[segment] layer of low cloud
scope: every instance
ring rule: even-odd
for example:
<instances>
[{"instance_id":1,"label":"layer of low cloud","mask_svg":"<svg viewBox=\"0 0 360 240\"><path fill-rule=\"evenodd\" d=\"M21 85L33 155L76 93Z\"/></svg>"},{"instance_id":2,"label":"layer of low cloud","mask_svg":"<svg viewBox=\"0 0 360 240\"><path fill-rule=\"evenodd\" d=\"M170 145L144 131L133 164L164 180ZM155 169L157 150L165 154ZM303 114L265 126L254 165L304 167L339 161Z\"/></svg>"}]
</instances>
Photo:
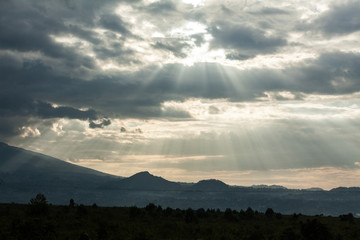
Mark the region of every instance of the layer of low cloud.
<instances>
[{"instance_id":1,"label":"layer of low cloud","mask_svg":"<svg viewBox=\"0 0 360 240\"><path fill-rule=\"evenodd\" d=\"M60 117L95 120L97 110L115 116L148 118L155 117L183 117L188 118L189 114L180 111L168 110L164 113L161 105L164 101L173 100L182 100L193 97L214 99L221 98L229 98L235 101L253 101L262 96L268 91L284 91L320 94L340 94L353 93L359 91L360 67L360 55L355 53L346 53L334 52L321 55L318 59L312 60L305 65L300 65L281 70L240 71L236 69L223 67L219 70L218 64L197 64L191 67L183 67L179 65L170 65L160 70L153 79L144 81L137 78L146 75L149 70L142 71L130 76L119 75L121 81L108 78L106 79L93 80L89 82L71 79L61 76L56 76L43 66L23 66L19 69L7 67L2 70L3 75L1 95L2 101L1 107L2 117L18 115L23 116L37 116L41 118L56 118ZM222 70L234 74L237 78L231 78L220 81ZM178 72L182 70L183 77L177 82L172 76L172 72ZM54 107L49 103L35 99L45 99L50 102L63 105L59 107ZM80 109L89 106L96 110L81 110ZM11 88L12 84L17 84L17 88Z\"/></svg>"},{"instance_id":2,"label":"layer of low cloud","mask_svg":"<svg viewBox=\"0 0 360 240\"><path fill-rule=\"evenodd\" d=\"M255 101L264 97L266 92L277 91L287 91L299 96L303 93L310 94L348 94L360 91L360 54L355 53L331 52L322 54L316 59L309 60L308 62L290 66L282 70L267 69L259 70L239 70L235 68L222 66L216 63L207 64L203 63L187 67L177 64L169 64L158 70L152 67L127 75L120 73L111 77L103 77L87 81L74 79L56 74L40 63L29 66L25 63L20 67L8 66L1 68L3 76L1 94L2 102L0 109L3 117L16 115L25 116L33 116L41 118L71 118L97 120L97 112L113 118L121 117L152 118L168 117L173 118L187 118L191 116L183 110L169 109L163 109L162 103L172 100L182 101L189 98L203 98L212 99L227 98L233 101ZM150 80L148 76L154 71L158 71ZM49 103L59 104L59 108ZM82 108L91 108L88 110L78 110ZM181 72L181 76L173 77L177 75ZM12 87L15 83L16 88Z\"/></svg>"}]
</instances>

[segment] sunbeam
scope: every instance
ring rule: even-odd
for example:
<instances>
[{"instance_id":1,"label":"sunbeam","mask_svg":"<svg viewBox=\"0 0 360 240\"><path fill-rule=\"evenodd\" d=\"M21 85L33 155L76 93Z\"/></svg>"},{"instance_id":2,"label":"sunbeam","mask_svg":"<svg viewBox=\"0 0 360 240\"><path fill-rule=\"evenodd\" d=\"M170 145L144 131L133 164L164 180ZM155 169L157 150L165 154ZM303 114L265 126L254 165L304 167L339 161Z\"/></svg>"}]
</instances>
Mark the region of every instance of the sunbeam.
<instances>
[{"instance_id":1,"label":"sunbeam","mask_svg":"<svg viewBox=\"0 0 360 240\"><path fill-rule=\"evenodd\" d=\"M68 162L121 176L128 176L139 171L149 171L175 181L195 181L208 177L223 180L230 184L250 185L255 184L274 184L292 187L308 187L312 184L328 189L333 187L354 185L359 178L360 61L359 4L355 1L339 1L333 0L316 2L284 1L216 1L212 0L182 1L80 1L50 1L40 5L32 0L26 1L14 0L1 3L0 40L0 141L58 158Z\"/></svg>"}]
</instances>

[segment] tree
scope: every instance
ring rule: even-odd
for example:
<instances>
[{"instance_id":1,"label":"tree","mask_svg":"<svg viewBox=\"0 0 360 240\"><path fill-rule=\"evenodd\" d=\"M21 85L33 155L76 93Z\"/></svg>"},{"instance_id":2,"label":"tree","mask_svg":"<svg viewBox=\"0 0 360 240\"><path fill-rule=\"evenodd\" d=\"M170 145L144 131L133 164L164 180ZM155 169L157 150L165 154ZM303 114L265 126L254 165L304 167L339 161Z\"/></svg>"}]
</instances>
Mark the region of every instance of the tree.
<instances>
[{"instance_id":1,"label":"tree","mask_svg":"<svg viewBox=\"0 0 360 240\"><path fill-rule=\"evenodd\" d=\"M38 193L35 198L30 199L30 204L33 205L47 205L47 201L45 195L44 195L40 193Z\"/></svg>"},{"instance_id":2,"label":"tree","mask_svg":"<svg viewBox=\"0 0 360 240\"><path fill-rule=\"evenodd\" d=\"M42 215L47 213L48 211L48 203L44 194L38 193L35 198L30 199L29 206L30 213L36 215Z\"/></svg>"},{"instance_id":3,"label":"tree","mask_svg":"<svg viewBox=\"0 0 360 240\"><path fill-rule=\"evenodd\" d=\"M228 221L232 221L236 220L235 215L234 215L232 210L229 208L227 208L224 213L225 220L226 218Z\"/></svg>"},{"instance_id":4,"label":"tree","mask_svg":"<svg viewBox=\"0 0 360 240\"><path fill-rule=\"evenodd\" d=\"M245 216L247 219L251 219L254 218L255 214L252 208L250 207L249 206L245 212Z\"/></svg>"},{"instance_id":5,"label":"tree","mask_svg":"<svg viewBox=\"0 0 360 240\"><path fill-rule=\"evenodd\" d=\"M69 203L69 207L73 208L75 205L74 199L70 199Z\"/></svg>"},{"instance_id":6,"label":"tree","mask_svg":"<svg viewBox=\"0 0 360 240\"><path fill-rule=\"evenodd\" d=\"M270 218L274 216L275 213L272 208L267 208L266 212L265 213L266 216Z\"/></svg>"},{"instance_id":7,"label":"tree","mask_svg":"<svg viewBox=\"0 0 360 240\"><path fill-rule=\"evenodd\" d=\"M157 208L155 204L151 203L150 203L145 207L146 211L151 212L155 211L156 207Z\"/></svg>"},{"instance_id":8,"label":"tree","mask_svg":"<svg viewBox=\"0 0 360 240\"><path fill-rule=\"evenodd\" d=\"M188 223L189 223L195 220L195 217L194 210L190 208L188 208L185 213L185 222Z\"/></svg>"}]
</instances>

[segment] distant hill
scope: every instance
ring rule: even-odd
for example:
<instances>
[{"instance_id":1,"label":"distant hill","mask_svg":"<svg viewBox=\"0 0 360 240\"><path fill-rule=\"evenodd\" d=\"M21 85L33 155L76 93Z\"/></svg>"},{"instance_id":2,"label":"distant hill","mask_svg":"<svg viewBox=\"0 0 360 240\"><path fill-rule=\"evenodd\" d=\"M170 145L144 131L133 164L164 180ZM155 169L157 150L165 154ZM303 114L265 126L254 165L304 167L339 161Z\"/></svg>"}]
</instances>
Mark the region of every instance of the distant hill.
<instances>
[{"instance_id":1,"label":"distant hill","mask_svg":"<svg viewBox=\"0 0 360 240\"><path fill-rule=\"evenodd\" d=\"M207 180L202 180L195 184L190 187L189 189L199 191L227 191L229 190L229 186L223 182L219 180L214 179L211 179Z\"/></svg>"},{"instance_id":2,"label":"distant hill","mask_svg":"<svg viewBox=\"0 0 360 240\"><path fill-rule=\"evenodd\" d=\"M252 185L251 188L260 189L286 189L288 188L278 185Z\"/></svg>"},{"instance_id":3,"label":"distant hill","mask_svg":"<svg viewBox=\"0 0 360 240\"><path fill-rule=\"evenodd\" d=\"M146 171L140 172L129 177L128 178L111 181L104 184L103 187L107 189L116 189L137 190L142 190L165 191L173 191L182 189L179 183L172 182L160 177L155 176Z\"/></svg>"},{"instance_id":4,"label":"distant hill","mask_svg":"<svg viewBox=\"0 0 360 240\"><path fill-rule=\"evenodd\" d=\"M311 188L303 189L305 191L324 191L324 189L315 187Z\"/></svg>"},{"instance_id":5,"label":"distant hill","mask_svg":"<svg viewBox=\"0 0 360 240\"><path fill-rule=\"evenodd\" d=\"M339 188L334 188L329 191L336 192L360 192L360 187L337 187Z\"/></svg>"}]
</instances>

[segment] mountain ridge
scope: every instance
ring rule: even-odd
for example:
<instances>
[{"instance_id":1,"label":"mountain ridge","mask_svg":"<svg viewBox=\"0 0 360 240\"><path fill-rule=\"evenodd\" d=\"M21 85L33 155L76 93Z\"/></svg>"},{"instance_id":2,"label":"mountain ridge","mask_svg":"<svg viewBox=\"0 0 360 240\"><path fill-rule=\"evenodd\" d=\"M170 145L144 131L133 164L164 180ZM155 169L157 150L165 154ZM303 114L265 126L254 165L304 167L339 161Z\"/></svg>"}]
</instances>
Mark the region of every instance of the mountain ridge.
<instances>
[{"instance_id":1,"label":"mountain ridge","mask_svg":"<svg viewBox=\"0 0 360 240\"><path fill-rule=\"evenodd\" d=\"M70 198L84 204L91 204L95 203L105 206L136 206L143 207L150 203L154 203L166 207L187 209L194 208L227 209L225 208L244 209L250 207L259 211L264 211L269 207L283 213L323 214L332 215L349 213L360 214L360 187L340 187L327 191L316 188L310 189L290 189L280 186L267 186L255 187L231 186L217 179L200 180L196 183L185 183L169 181L161 177L153 175L147 171L140 172L125 178L107 174L79 166L54 158L45 155L0 143L0 202L8 202L25 203L38 193L44 193L50 202L56 204L67 204Z\"/></svg>"},{"instance_id":2,"label":"mountain ridge","mask_svg":"<svg viewBox=\"0 0 360 240\"><path fill-rule=\"evenodd\" d=\"M168 191L181 190L181 185L175 182L169 181L161 177L152 175L147 171L143 171L135 174L129 177L117 180L115 180L105 183L103 187L110 189L116 189L139 190L149 190Z\"/></svg>"},{"instance_id":3,"label":"mountain ridge","mask_svg":"<svg viewBox=\"0 0 360 240\"><path fill-rule=\"evenodd\" d=\"M25 186L21 186L26 182L27 187L36 186L45 186L52 184L57 187L68 188L69 184L77 186L90 185L100 181L109 180L118 177L113 175L108 174L92 169L79 166L39 153L8 145L4 143L0 143L0 179L2 179L3 183L2 185L6 186L10 185L23 188Z\"/></svg>"},{"instance_id":4,"label":"mountain ridge","mask_svg":"<svg viewBox=\"0 0 360 240\"><path fill-rule=\"evenodd\" d=\"M208 179L200 180L196 183L176 182L168 180L160 176L156 176L147 171L142 171L127 177L113 175L89 168L84 167L74 164L40 153L9 145L3 142L0 142L0 173L6 174L15 171L19 171L19 169L23 172L25 167L33 167L37 170L41 171L45 169L52 168L53 174L56 173L55 175L69 171L73 173L80 174L78 173L93 175L113 177L114 179L113 183L118 182L122 184L126 182L133 184L133 180L141 180L144 184L149 185L149 180L156 184L162 182L170 185L170 182L173 186L190 185L195 189L201 186L206 187L213 186L220 189L231 189L232 187L239 188L270 189L298 190L311 191L356 191L360 189L360 187L352 186L354 187L343 187L341 186L333 188L329 190L325 190L321 188L315 187L300 189L293 189L278 185L266 185L264 184L247 186L229 185L217 179ZM12 164L6 164L11 160L19 161L19 157L21 157L24 153L32 155L20 160L20 162L25 166L9 166ZM4 151L9 154L9 149L18 154L14 157L12 155L10 160L8 155L4 157ZM33 160L34 166L29 165L29 160ZM56 167L52 166L50 162L55 163ZM0 183L4 181L4 179L0 178ZM39 158L42 161L39 163Z\"/></svg>"}]
</instances>

